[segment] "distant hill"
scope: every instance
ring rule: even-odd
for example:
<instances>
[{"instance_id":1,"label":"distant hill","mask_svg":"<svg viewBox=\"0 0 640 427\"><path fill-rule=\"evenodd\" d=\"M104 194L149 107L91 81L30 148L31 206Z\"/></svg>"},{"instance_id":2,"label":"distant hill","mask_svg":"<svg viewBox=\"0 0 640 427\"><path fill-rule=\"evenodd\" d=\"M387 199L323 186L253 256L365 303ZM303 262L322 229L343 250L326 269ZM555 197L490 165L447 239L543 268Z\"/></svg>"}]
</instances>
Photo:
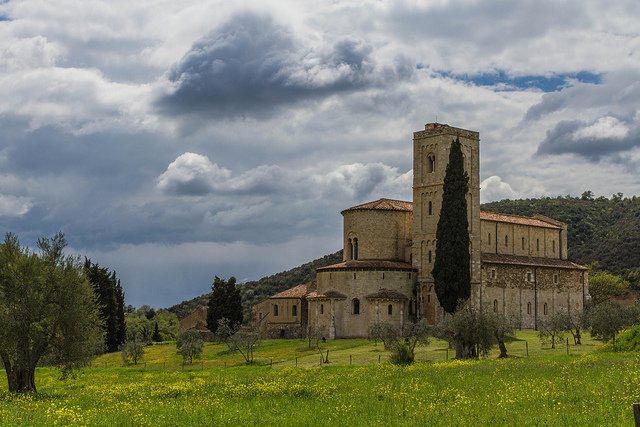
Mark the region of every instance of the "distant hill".
<instances>
[{"instance_id":1,"label":"distant hill","mask_svg":"<svg viewBox=\"0 0 640 427\"><path fill-rule=\"evenodd\" d=\"M581 198L568 196L564 197L517 200L506 200L484 204L480 207L485 211L527 216L532 216L538 213L564 222L568 224L568 257L571 261L585 265L597 261L602 269L623 277L631 282L633 288L640 290L640 197L624 198L620 192L609 199L603 197L593 198L590 192L584 192Z\"/></svg>"},{"instance_id":2,"label":"distant hill","mask_svg":"<svg viewBox=\"0 0 640 427\"><path fill-rule=\"evenodd\" d=\"M338 252L328 255L287 271L281 272L261 279L257 281L247 282L241 285L241 290L244 312L245 322L250 321L251 309L253 305L266 299L270 296L311 280L315 277L315 272L317 268L342 262L342 249ZM209 293L208 293L187 301L186 300L167 309L176 315L180 320L195 310L208 304Z\"/></svg>"}]
</instances>

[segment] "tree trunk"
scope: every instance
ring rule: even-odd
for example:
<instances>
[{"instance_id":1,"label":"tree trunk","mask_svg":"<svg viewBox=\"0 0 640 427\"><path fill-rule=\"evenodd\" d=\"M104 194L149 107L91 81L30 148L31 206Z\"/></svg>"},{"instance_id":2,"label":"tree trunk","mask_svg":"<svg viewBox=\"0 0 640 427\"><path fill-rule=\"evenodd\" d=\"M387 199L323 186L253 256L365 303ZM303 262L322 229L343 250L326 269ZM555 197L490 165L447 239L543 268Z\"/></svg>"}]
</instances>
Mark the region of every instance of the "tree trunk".
<instances>
[{"instance_id":1,"label":"tree trunk","mask_svg":"<svg viewBox=\"0 0 640 427\"><path fill-rule=\"evenodd\" d=\"M475 357L475 343L470 342L465 340L458 336L454 336L454 345L456 353L455 359L469 359Z\"/></svg>"},{"instance_id":2,"label":"tree trunk","mask_svg":"<svg viewBox=\"0 0 640 427\"><path fill-rule=\"evenodd\" d=\"M31 391L36 392L35 379L35 368L23 367L17 368L13 367L6 370L9 392L22 392Z\"/></svg>"},{"instance_id":3,"label":"tree trunk","mask_svg":"<svg viewBox=\"0 0 640 427\"><path fill-rule=\"evenodd\" d=\"M499 358L507 358L508 356L506 347L503 339L499 340L498 341L498 347L499 345L500 353Z\"/></svg>"}]
</instances>

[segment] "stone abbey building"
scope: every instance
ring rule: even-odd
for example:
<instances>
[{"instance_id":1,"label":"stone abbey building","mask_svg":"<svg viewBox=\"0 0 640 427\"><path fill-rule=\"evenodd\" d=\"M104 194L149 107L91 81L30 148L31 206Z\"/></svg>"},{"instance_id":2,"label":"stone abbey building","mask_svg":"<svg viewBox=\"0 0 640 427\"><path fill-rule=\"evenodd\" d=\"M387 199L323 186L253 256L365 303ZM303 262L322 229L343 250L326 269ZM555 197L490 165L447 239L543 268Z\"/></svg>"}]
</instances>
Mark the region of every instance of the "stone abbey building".
<instances>
[{"instance_id":1,"label":"stone abbey building","mask_svg":"<svg viewBox=\"0 0 640 427\"><path fill-rule=\"evenodd\" d=\"M567 225L539 214L531 218L480 211L479 133L433 122L413 135L413 202L383 199L343 210L343 263L317 269L317 279L276 295L253 307L254 320L271 337L296 336L296 331L307 326L325 326L328 338L367 337L368 326L375 322L391 322L401 327L423 317L433 325L445 316L434 291L431 273L435 259L436 244L435 239L442 198L443 183L452 140L459 136L462 146L465 168L470 178L467 200L470 240L471 272L471 305L515 317L521 329L537 329L537 320L562 310L570 312L582 309L588 294L587 268L567 261Z\"/></svg>"}]
</instances>

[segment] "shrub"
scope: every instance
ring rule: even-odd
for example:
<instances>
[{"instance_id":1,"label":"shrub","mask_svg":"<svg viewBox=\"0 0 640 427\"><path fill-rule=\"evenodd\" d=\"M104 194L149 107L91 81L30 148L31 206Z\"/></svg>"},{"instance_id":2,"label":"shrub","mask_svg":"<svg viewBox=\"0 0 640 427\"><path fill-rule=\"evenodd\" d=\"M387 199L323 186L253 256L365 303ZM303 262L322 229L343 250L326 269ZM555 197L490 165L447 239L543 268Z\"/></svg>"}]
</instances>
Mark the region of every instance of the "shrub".
<instances>
[{"instance_id":1,"label":"shrub","mask_svg":"<svg viewBox=\"0 0 640 427\"><path fill-rule=\"evenodd\" d=\"M414 355L412 350L410 346L405 342L398 342L393 345L391 357L390 359L392 363L399 365L409 365L414 363Z\"/></svg>"}]
</instances>

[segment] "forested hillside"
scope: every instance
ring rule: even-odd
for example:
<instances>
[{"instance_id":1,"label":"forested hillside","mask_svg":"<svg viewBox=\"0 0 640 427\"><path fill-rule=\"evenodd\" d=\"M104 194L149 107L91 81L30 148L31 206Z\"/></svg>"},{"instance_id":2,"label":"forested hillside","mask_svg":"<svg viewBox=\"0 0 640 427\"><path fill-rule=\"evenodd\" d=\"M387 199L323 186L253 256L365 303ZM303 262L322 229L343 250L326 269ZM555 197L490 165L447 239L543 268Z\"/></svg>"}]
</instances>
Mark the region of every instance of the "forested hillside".
<instances>
[{"instance_id":1,"label":"forested hillside","mask_svg":"<svg viewBox=\"0 0 640 427\"><path fill-rule=\"evenodd\" d=\"M244 311L245 323L250 320L251 310L252 305L262 301L270 296L311 280L315 277L315 270L320 267L326 266L338 263L342 261L342 249L334 254L328 255L287 271L281 272L261 279L257 281L247 282L241 285L242 302ZM184 318L193 311L200 307L208 304L209 293L207 293L195 298L170 307L168 310L176 314L179 319Z\"/></svg>"},{"instance_id":2,"label":"forested hillside","mask_svg":"<svg viewBox=\"0 0 640 427\"><path fill-rule=\"evenodd\" d=\"M623 277L630 282L633 288L640 289L640 197L625 198L620 192L609 199L602 197L594 198L589 190L580 197L565 197L517 200L506 200L484 204L481 208L485 211L527 216L532 216L538 213L564 222L568 224L568 256L571 261L585 265L597 261L602 269Z\"/></svg>"}]
</instances>

